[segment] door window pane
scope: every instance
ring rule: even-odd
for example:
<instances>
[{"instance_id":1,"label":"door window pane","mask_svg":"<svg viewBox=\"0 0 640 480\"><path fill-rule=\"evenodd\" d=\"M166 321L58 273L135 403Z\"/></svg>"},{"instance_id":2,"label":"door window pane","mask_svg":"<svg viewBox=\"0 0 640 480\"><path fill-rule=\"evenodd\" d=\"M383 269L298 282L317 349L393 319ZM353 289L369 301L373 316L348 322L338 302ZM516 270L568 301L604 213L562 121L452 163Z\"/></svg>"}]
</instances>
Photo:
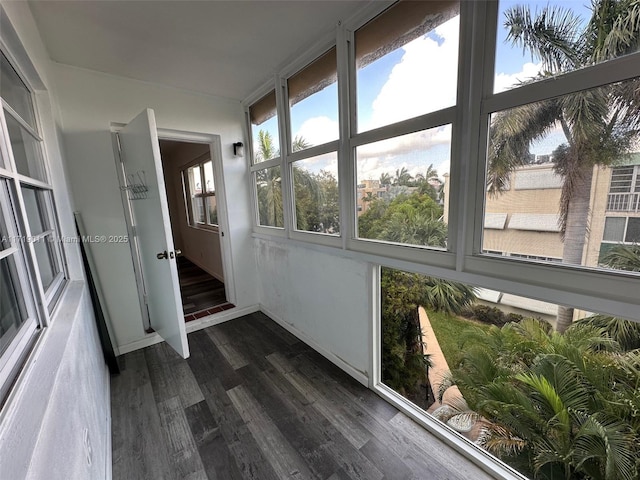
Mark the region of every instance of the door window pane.
<instances>
[{"instance_id":1,"label":"door window pane","mask_svg":"<svg viewBox=\"0 0 640 480\"><path fill-rule=\"evenodd\" d=\"M399 2L355 32L358 133L456 105L456 92L458 65L459 25L459 2L417 2Z\"/></svg>"},{"instance_id":2,"label":"door window pane","mask_svg":"<svg viewBox=\"0 0 640 480\"><path fill-rule=\"evenodd\" d=\"M281 171L280 166L275 166L255 172L256 178L259 225L282 228L284 226L281 179Z\"/></svg>"},{"instance_id":3,"label":"door window pane","mask_svg":"<svg viewBox=\"0 0 640 480\"><path fill-rule=\"evenodd\" d=\"M291 149L295 152L312 146L326 143L337 139L339 134L338 111L336 47L333 48L293 76L288 79L288 87L292 141Z\"/></svg>"},{"instance_id":4,"label":"door window pane","mask_svg":"<svg viewBox=\"0 0 640 480\"><path fill-rule=\"evenodd\" d=\"M6 101L13 110L35 130L35 119L31 94L16 72L9 63L4 54L0 53L0 97Z\"/></svg>"},{"instance_id":5,"label":"door window pane","mask_svg":"<svg viewBox=\"0 0 640 480\"><path fill-rule=\"evenodd\" d=\"M296 226L298 230L338 235L340 231L339 214L338 165L337 152L298 161L293 164L294 200L295 204Z\"/></svg>"},{"instance_id":6,"label":"door window pane","mask_svg":"<svg viewBox=\"0 0 640 480\"><path fill-rule=\"evenodd\" d=\"M17 171L23 175L43 181L47 181L40 142L36 139L9 114L5 115L12 149Z\"/></svg>"},{"instance_id":7,"label":"door window pane","mask_svg":"<svg viewBox=\"0 0 640 480\"><path fill-rule=\"evenodd\" d=\"M372 239L404 244L443 248L447 247L447 219L442 198L447 194L444 179L450 170L451 124L357 147L356 151L357 167L357 233L359 238Z\"/></svg>"},{"instance_id":8,"label":"door window pane","mask_svg":"<svg viewBox=\"0 0 640 480\"><path fill-rule=\"evenodd\" d=\"M0 260L0 354L3 353L27 318L26 307L24 303L22 290L18 280L15 263L13 256L9 256Z\"/></svg>"},{"instance_id":9,"label":"door window pane","mask_svg":"<svg viewBox=\"0 0 640 480\"><path fill-rule=\"evenodd\" d=\"M499 7L494 89L496 93L516 87L522 82L531 83L550 76L556 76L638 51L637 31L630 29L625 32L624 26L636 24L638 11L624 3L588 2L565 0L534 1L530 0L500 0ZM593 7L597 5L606 6L607 11L601 13L605 19L595 17Z\"/></svg>"},{"instance_id":10,"label":"door window pane","mask_svg":"<svg viewBox=\"0 0 640 480\"><path fill-rule=\"evenodd\" d=\"M280 155L277 111L275 90L268 94L249 108L249 113L253 145L253 164L257 163L276 158Z\"/></svg>"}]
</instances>

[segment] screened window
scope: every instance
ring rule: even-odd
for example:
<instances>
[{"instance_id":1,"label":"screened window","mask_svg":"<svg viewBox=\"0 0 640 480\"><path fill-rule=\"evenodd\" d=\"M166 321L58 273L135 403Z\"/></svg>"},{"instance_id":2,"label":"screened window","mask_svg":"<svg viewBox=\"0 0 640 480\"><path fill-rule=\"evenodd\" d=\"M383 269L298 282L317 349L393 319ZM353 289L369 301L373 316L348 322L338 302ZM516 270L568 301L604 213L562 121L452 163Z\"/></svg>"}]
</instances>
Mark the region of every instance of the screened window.
<instances>
[{"instance_id":1,"label":"screened window","mask_svg":"<svg viewBox=\"0 0 640 480\"><path fill-rule=\"evenodd\" d=\"M212 160L208 160L189 167L183 171L183 178L187 193L186 204L188 221L191 226L218 227L218 219L216 195L213 165Z\"/></svg>"}]
</instances>

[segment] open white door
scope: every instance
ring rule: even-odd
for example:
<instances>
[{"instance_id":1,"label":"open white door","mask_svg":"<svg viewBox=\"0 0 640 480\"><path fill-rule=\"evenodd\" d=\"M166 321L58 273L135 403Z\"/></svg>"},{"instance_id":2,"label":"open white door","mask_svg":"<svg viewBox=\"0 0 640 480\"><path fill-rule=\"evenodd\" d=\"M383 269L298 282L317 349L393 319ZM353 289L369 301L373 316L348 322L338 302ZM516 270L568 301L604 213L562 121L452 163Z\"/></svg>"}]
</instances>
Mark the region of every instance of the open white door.
<instances>
[{"instance_id":1,"label":"open white door","mask_svg":"<svg viewBox=\"0 0 640 480\"><path fill-rule=\"evenodd\" d=\"M151 327L184 358L188 357L189 353L173 242L154 112L150 109L146 109L119 132L121 154L132 207L134 231L139 244L142 272L145 284Z\"/></svg>"}]
</instances>

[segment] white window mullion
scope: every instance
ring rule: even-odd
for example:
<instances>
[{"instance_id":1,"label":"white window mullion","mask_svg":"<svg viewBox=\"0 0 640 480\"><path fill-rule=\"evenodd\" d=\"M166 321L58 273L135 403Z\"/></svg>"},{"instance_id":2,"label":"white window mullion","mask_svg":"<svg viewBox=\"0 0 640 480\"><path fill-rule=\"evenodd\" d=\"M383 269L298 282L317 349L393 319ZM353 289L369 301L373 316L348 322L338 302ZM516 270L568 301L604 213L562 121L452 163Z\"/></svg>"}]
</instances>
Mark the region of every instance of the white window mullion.
<instances>
[{"instance_id":1,"label":"white window mullion","mask_svg":"<svg viewBox=\"0 0 640 480\"><path fill-rule=\"evenodd\" d=\"M337 29L336 52L337 68L339 131L338 164L340 211L340 228L342 240L342 249L347 249L348 239L353 238L355 231L356 214L355 197L356 186L354 164L354 159L350 145L351 128L355 119L352 114L354 110L352 93L355 82L354 72L351 68L353 57L353 32L346 29L344 25L340 25Z\"/></svg>"},{"instance_id":2,"label":"white window mullion","mask_svg":"<svg viewBox=\"0 0 640 480\"><path fill-rule=\"evenodd\" d=\"M292 167L288 165L285 159L291 149L291 132L288 126L289 113L287 89L286 81L277 74L275 78L276 90L276 105L277 109L280 146L280 167L283 210L283 224L287 237L294 228L295 220L295 210L293 203Z\"/></svg>"}]
</instances>

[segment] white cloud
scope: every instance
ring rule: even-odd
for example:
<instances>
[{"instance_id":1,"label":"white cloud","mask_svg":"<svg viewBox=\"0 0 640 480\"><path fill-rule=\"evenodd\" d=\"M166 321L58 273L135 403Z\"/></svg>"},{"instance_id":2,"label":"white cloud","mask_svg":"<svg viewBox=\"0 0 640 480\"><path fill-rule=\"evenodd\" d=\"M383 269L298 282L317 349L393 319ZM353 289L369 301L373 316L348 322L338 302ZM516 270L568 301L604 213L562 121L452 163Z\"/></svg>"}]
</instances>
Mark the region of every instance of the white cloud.
<instances>
[{"instance_id":1,"label":"white cloud","mask_svg":"<svg viewBox=\"0 0 640 480\"><path fill-rule=\"evenodd\" d=\"M540 71L543 65L527 62L522 66L522 70L513 74L499 73L496 74L494 82L494 92L499 93L509 89L516 85L518 82L526 80L536 76Z\"/></svg>"},{"instance_id":2,"label":"white cloud","mask_svg":"<svg viewBox=\"0 0 640 480\"><path fill-rule=\"evenodd\" d=\"M304 121L299 130L294 135L294 137L299 136L303 138L312 145L319 145L338 139L339 126L338 122L324 116L310 118Z\"/></svg>"},{"instance_id":3,"label":"white cloud","mask_svg":"<svg viewBox=\"0 0 640 480\"><path fill-rule=\"evenodd\" d=\"M373 103L372 114L368 124L362 126L366 129L374 128L455 105L457 77L459 17L455 17L435 29L434 33L414 40L403 47L404 53L400 62L393 67L388 79Z\"/></svg>"}]
</instances>

